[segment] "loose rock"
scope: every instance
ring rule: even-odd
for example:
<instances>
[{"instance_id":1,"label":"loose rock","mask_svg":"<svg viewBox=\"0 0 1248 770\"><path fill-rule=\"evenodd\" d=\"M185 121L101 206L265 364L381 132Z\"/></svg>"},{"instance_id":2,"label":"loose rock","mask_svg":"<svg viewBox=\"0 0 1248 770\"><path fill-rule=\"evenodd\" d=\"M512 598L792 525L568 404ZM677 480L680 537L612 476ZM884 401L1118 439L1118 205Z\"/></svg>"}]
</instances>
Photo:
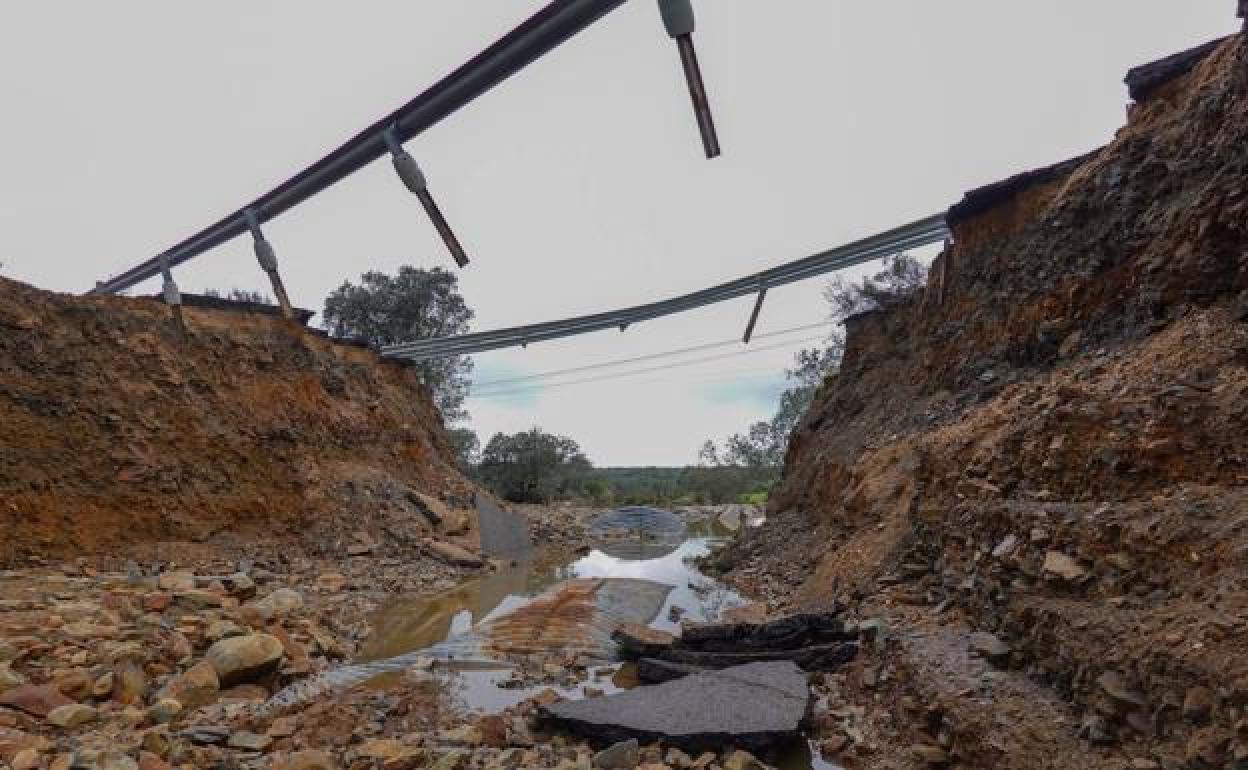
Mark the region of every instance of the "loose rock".
<instances>
[{"instance_id":1,"label":"loose rock","mask_svg":"<svg viewBox=\"0 0 1248 770\"><path fill-rule=\"evenodd\" d=\"M219 641L210 648L205 659L210 663L223 687L253 681L276 670L284 655L284 650L279 640L269 634L254 634L246 636L230 638Z\"/></svg>"}]
</instances>

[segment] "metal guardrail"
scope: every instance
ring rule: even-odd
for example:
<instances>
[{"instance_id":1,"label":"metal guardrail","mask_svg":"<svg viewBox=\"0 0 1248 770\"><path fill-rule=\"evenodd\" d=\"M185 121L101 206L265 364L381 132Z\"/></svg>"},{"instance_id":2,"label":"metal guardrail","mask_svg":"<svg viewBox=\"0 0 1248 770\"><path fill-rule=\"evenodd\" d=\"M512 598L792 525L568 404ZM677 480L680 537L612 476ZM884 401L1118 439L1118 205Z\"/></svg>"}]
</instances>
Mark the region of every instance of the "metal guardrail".
<instances>
[{"instance_id":1,"label":"metal guardrail","mask_svg":"<svg viewBox=\"0 0 1248 770\"><path fill-rule=\"evenodd\" d=\"M415 360L427 360L482 352L616 328L622 331L634 324L749 295L762 294L767 290L884 257L910 249L941 242L950 237L944 214L939 214L836 248L759 273L675 298L608 312L486 332L423 340L383 348L382 353L385 357Z\"/></svg>"},{"instance_id":2,"label":"metal guardrail","mask_svg":"<svg viewBox=\"0 0 1248 770\"><path fill-rule=\"evenodd\" d=\"M116 293L162 273L162 263L168 270L249 231L247 213L251 212L259 223L267 222L390 152L384 135L390 130L399 142L410 140L443 120L623 4L627 0L554 0L504 37L407 104L368 127L333 152L278 187L157 256L94 286L90 293Z\"/></svg>"}]
</instances>

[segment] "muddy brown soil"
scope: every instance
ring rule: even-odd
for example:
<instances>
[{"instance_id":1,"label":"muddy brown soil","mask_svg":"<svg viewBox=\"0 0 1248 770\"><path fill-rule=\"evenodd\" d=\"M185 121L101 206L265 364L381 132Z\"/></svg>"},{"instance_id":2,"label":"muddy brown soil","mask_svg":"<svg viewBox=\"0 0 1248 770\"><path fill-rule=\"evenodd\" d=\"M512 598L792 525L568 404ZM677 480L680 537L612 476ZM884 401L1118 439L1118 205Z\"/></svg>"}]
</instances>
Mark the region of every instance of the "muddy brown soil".
<instances>
[{"instance_id":1,"label":"muddy brown soil","mask_svg":"<svg viewBox=\"0 0 1248 770\"><path fill-rule=\"evenodd\" d=\"M228 546L264 542L301 553L343 556L358 534L381 545L412 546L436 531L430 506L470 507L472 487L458 472L440 418L426 390L410 370L378 359L371 351L336 343L276 318L187 307L188 338L182 339L171 325L167 307L149 299L61 296L0 278L0 530L0 565L26 565L27 559L122 553L127 547L171 540Z\"/></svg>"}]
</instances>

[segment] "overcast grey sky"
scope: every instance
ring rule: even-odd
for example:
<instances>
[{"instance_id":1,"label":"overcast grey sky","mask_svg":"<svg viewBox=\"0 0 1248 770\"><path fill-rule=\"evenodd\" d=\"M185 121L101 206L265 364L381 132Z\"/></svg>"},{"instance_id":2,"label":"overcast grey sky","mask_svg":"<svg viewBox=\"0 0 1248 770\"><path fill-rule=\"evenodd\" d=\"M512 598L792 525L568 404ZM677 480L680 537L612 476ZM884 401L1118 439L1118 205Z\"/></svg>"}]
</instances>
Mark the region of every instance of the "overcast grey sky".
<instances>
[{"instance_id":1,"label":"overcast grey sky","mask_svg":"<svg viewBox=\"0 0 1248 770\"><path fill-rule=\"evenodd\" d=\"M645 302L747 274L942 210L969 188L1103 145L1123 122L1126 94L1120 80L1129 67L1236 30L1232 0L770 0L697 0L699 47L726 154L712 163L703 158L674 47L664 34L653 0L633 0L573 41L408 146L473 258L461 284L482 330ZM434 82L541 6L536 0L330 3L323 0L224 0L196 4L153 0L12 2L0 31L0 257L5 275L53 290L77 291L154 254L275 185ZM537 425L578 439L597 464L681 464L693 461L699 445L768 415L793 346L664 372L469 402L481 436ZM378 163L268 226L294 301L316 310L335 285L366 270L452 264L414 199L400 187L387 163ZM478 380L490 381L738 337L749 314L748 300L633 328L477 357ZM244 239L207 254L177 273L182 288L267 287ZM817 281L772 292L759 325L761 334L819 320L824 314Z\"/></svg>"}]
</instances>

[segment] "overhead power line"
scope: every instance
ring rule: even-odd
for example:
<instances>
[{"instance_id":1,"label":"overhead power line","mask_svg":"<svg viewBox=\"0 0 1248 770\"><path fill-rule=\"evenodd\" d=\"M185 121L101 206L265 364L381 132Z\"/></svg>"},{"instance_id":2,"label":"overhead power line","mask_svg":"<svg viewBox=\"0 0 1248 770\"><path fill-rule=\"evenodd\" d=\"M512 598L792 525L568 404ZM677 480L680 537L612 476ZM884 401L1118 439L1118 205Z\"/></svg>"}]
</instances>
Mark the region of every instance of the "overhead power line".
<instances>
[{"instance_id":1,"label":"overhead power line","mask_svg":"<svg viewBox=\"0 0 1248 770\"><path fill-rule=\"evenodd\" d=\"M745 350L711 356L663 365L562 382L536 384L505 389L492 392L472 394L478 397L503 395L605 381L656 372L665 372L670 370L786 348L799 344L817 341L825 338L817 336L805 338L767 346L756 346Z\"/></svg>"},{"instance_id":2,"label":"overhead power line","mask_svg":"<svg viewBox=\"0 0 1248 770\"><path fill-rule=\"evenodd\" d=\"M519 383L559 376L661 359L724 347L741 345L741 341L736 339L710 343L657 353L638 356L525 376L474 384L473 388L486 388ZM824 321L758 335L757 339L765 339L774 338L798 332L831 326L831 321Z\"/></svg>"},{"instance_id":3,"label":"overhead power line","mask_svg":"<svg viewBox=\"0 0 1248 770\"><path fill-rule=\"evenodd\" d=\"M742 378L760 374L768 374L779 382L776 367L753 367L718 370L712 373L695 374L684 372L666 372L662 369L652 372L639 373L633 381L637 384L656 383L678 383L683 386L700 383L739 382ZM472 393L468 397L486 400L539 393L546 388L534 388L499 391L481 394ZM573 386L593 383L574 382L566 385ZM549 388L559 388L564 384L551 384ZM619 379L630 379L625 376Z\"/></svg>"}]
</instances>

